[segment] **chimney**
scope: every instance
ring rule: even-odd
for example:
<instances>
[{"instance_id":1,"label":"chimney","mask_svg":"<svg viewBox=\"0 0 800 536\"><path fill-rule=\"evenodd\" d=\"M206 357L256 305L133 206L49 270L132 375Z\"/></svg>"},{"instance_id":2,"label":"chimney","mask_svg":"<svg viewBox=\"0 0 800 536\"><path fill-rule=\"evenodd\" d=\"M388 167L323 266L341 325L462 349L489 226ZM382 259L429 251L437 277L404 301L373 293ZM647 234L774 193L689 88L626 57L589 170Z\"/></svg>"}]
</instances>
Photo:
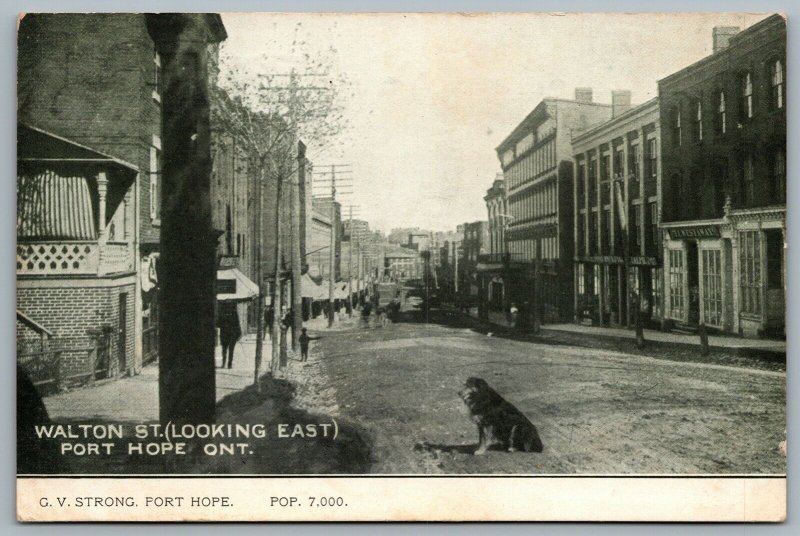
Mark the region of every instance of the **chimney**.
<instances>
[{"instance_id":1,"label":"chimney","mask_svg":"<svg viewBox=\"0 0 800 536\"><path fill-rule=\"evenodd\" d=\"M592 103L592 88L581 87L583 88L575 88L575 101L582 103Z\"/></svg>"},{"instance_id":2,"label":"chimney","mask_svg":"<svg viewBox=\"0 0 800 536\"><path fill-rule=\"evenodd\" d=\"M612 90L612 117L616 117L630 109L631 109L631 90Z\"/></svg>"},{"instance_id":3,"label":"chimney","mask_svg":"<svg viewBox=\"0 0 800 536\"><path fill-rule=\"evenodd\" d=\"M726 26L718 26L713 28L712 37L713 35L713 53L716 53L728 47L730 39L740 31L740 27Z\"/></svg>"}]
</instances>

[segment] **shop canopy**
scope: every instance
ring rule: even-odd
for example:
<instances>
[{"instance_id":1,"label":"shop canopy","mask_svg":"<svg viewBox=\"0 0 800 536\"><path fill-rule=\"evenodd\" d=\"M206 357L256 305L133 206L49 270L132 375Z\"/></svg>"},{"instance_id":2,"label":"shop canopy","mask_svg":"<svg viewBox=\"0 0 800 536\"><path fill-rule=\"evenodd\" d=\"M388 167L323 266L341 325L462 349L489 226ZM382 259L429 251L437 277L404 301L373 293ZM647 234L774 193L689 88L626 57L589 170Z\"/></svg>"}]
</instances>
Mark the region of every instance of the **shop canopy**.
<instances>
[{"instance_id":1,"label":"shop canopy","mask_svg":"<svg viewBox=\"0 0 800 536\"><path fill-rule=\"evenodd\" d=\"M239 270L235 268L227 268L217 270L217 301L246 301L257 297L259 293L259 287Z\"/></svg>"},{"instance_id":2,"label":"shop canopy","mask_svg":"<svg viewBox=\"0 0 800 536\"><path fill-rule=\"evenodd\" d=\"M301 283L302 297L305 298L315 300L315 301L327 299L327 287L322 287L321 285L317 285L307 272L301 279Z\"/></svg>"}]
</instances>

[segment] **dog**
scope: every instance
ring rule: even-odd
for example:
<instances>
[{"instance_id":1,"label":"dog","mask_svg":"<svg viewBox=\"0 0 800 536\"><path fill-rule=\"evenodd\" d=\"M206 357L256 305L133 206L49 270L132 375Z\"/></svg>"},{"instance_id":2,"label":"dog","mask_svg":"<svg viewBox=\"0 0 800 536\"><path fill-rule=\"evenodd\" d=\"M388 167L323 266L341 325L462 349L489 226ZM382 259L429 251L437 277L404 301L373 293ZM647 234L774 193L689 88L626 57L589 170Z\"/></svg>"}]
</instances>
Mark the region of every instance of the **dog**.
<instances>
[{"instance_id":1,"label":"dog","mask_svg":"<svg viewBox=\"0 0 800 536\"><path fill-rule=\"evenodd\" d=\"M527 452L543 452L543 445L536 428L525 415L488 385L485 380L475 377L471 377L466 380L463 389L458 392L469 411L472 420L477 424L479 435L479 445L473 455L482 455L492 448L499 447L510 452L522 451Z\"/></svg>"}]
</instances>

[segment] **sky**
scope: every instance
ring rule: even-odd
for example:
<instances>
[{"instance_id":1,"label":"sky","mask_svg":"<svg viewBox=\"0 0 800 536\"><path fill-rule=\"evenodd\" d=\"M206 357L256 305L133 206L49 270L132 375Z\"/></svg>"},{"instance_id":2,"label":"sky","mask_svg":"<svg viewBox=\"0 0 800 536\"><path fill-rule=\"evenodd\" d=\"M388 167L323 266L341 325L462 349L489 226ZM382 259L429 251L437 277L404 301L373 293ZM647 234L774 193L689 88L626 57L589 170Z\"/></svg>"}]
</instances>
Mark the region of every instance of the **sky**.
<instances>
[{"instance_id":1,"label":"sky","mask_svg":"<svg viewBox=\"0 0 800 536\"><path fill-rule=\"evenodd\" d=\"M344 74L350 85L341 92L348 127L345 133L323 146L307 139L308 155L315 165L349 164L352 187L338 199L346 206L355 205L355 215L386 232L397 227L419 227L431 230L451 230L463 222L487 219L483 197L501 169L494 149L544 97L574 98L574 87L593 87L594 102L610 103L612 89L631 89L634 105L656 96L658 80L712 53L712 27L733 26L745 28L764 18L765 14L696 13L688 14L280 14L230 13L222 16L228 35L222 51L227 60L221 67L253 78L257 73L284 72L293 67L302 72L308 61L303 55L326 58L332 72Z\"/></svg>"}]
</instances>

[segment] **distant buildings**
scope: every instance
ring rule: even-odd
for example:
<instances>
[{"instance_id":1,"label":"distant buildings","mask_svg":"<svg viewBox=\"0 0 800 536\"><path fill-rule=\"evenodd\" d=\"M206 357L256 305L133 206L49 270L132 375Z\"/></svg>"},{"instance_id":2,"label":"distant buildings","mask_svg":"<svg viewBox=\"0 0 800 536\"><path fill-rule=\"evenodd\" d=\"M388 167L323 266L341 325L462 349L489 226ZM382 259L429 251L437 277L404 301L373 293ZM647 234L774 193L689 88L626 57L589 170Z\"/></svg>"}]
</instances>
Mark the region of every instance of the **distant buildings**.
<instances>
[{"instance_id":1,"label":"distant buildings","mask_svg":"<svg viewBox=\"0 0 800 536\"><path fill-rule=\"evenodd\" d=\"M478 257L477 270L481 279L480 285L483 290L482 312L495 311L503 311L508 306L504 284L508 262L507 240L505 236L507 227L512 219L508 211L504 176L500 172L484 198L486 204L488 217L487 225L488 239L488 252Z\"/></svg>"},{"instance_id":2,"label":"distant buildings","mask_svg":"<svg viewBox=\"0 0 800 536\"><path fill-rule=\"evenodd\" d=\"M458 276L460 280L459 286L461 295L466 297L468 301L480 306L483 294L478 275L478 265L480 257L489 251L489 227L486 221L467 222L463 225L464 233L463 240L461 244L461 256Z\"/></svg>"}]
</instances>

